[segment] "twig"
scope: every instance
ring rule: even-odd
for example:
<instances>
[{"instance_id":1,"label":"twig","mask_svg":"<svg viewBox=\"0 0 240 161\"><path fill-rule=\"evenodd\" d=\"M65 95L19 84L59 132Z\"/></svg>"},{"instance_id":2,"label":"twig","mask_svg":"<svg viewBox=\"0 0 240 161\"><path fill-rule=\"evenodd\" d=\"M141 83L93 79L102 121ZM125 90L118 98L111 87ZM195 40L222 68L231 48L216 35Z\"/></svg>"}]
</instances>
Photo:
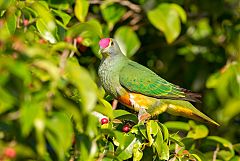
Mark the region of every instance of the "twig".
<instances>
[{"instance_id":1,"label":"twig","mask_svg":"<svg viewBox=\"0 0 240 161\"><path fill-rule=\"evenodd\" d=\"M73 41L74 48L75 46L77 49L77 45L76 47L77 43L77 40L75 38ZM72 57L74 54L75 53L74 50L71 50L70 56L68 57Z\"/></svg>"},{"instance_id":2,"label":"twig","mask_svg":"<svg viewBox=\"0 0 240 161\"><path fill-rule=\"evenodd\" d=\"M138 13L141 12L141 8L137 5L132 3L132 2L125 0L124 1L120 0L114 0L114 1L119 3L124 6L125 6Z\"/></svg>"},{"instance_id":3,"label":"twig","mask_svg":"<svg viewBox=\"0 0 240 161\"><path fill-rule=\"evenodd\" d=\"M216 161L218 150L219 152L219 144L217 144L217 146L213 154L213 160L211 161Z\"/></svg>"},{"instance_id":4,"label":"twig","mask_svg":"<svg viewBox=\"0 0 240 161\"><path fill-rule=\"evenodd\" d=\"M66 63L67 58L69 54L69 51L68 50L64 50L61 56L60 61L59 67L60 69L60 74L63 74Z\"/></svg>"},{"instance_id":5,"label":"twig","mask_svg":"<svg viewBox=\"0 0 240 161\"><path fill-rule=\"evenodd\" d=\"M129 18L130 16L131 18L134 14L134 12L130 10L128 11L123 15L121 20L123 20L123 21Z\"/></svg>"},{"instance_id":6,"label":"twig","mask_svg":"<svg viewBox=\"0 0 240 161\"><path fill-rule=\"evenodd\" d=\"M137 5L127 0L110 0L112 1L109 0L108 2L115 2L120 4L129 8L135 12L137 13L141 12L141 7L140 9L139 5ZM100 0L90 0L89 3L92 4L101 4L104 2Z\"/></svg>"}]
</instances>

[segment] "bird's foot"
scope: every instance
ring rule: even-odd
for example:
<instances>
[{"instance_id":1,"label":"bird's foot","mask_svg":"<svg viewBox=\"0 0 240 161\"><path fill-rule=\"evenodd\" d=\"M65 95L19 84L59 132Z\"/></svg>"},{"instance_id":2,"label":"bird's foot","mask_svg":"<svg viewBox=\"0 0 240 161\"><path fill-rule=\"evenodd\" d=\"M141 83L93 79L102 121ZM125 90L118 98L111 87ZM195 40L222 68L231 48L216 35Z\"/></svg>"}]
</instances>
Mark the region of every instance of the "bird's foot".
<instances>
[{"instance_id":1,"label":"bird's foot","mask_svg":"<svg viewBox=\"0 0 240 161\"><path fill-rule=\"evenodd\" d=\"M140 123L141 122L145 122L145 120L148 120L151 116L144 108L140 108L138 115L138 122Z\"/></svg>"}]
</instances>

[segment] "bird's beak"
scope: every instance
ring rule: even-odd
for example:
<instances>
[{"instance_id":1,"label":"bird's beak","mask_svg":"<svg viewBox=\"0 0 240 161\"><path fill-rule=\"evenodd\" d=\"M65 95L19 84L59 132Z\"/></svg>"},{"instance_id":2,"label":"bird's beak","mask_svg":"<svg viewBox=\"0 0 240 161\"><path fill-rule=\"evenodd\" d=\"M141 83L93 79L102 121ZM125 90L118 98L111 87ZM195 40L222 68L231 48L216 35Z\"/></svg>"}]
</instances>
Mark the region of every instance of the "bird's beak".
<instances>
[{"instance_id":1,"label":"bird's beak","mask_svg":"<svg viewBox=\"0 0 240 161\"><path fill-rule=\"evenodd\" d=\"M104 57L110 56L109 55L107 51L107 48L101 48L101 46L99 51L103 56Z\"/></svg>"}]
</instances>

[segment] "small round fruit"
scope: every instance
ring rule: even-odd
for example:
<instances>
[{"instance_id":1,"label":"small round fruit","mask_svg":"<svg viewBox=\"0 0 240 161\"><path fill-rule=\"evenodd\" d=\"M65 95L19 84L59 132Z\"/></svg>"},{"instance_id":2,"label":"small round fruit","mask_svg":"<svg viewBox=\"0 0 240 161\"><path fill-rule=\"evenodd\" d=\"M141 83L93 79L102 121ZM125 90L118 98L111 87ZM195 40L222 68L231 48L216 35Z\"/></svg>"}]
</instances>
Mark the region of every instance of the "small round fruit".
<instances>
[{"instance_id":1,"label":"small round fruit","mask_svg":"<svg viewBox=\"0 0 240 161\"><path fill-rule=\"evenodd\" d=\"M123 126L122 131L126 133L130 131L130 129L129 124L128 126L127 124Z\"/></svg>"},{"instance_id":2,"label":"small round fruit","mask_svg":"<svg viewBox=\"0 0 240 161\"><path fill-rule=\"evenodd\" d=\"M101 120L101 124L107 124L109 122L107 118L102 118Z\"/></svg>"},{"instance_id":3,"label":"small round fruit","mask_svg":"<svg viewBox=\"0 0 240 161\"><path fill-rule=\"evenodd\" d=\"M76 42L79 44L81 44L83 40L83 37L79 36L76 38Z\"/></svg>"},{"instance_id":4,"label":"small round fruit","mask_svg":"<svg viewBox=\"0 0 240 161\"><path fill-rule=\"evenodd\" d=\"M4 155L9 158L15 158L16 157L16 153L15 149L14 149L10 147L6 148L4 151Z\"/></svg>"},{"instance_id":5,"label":"small round fruit","mask_svg":"<svg viewBox=\"0 0 240 161\"><path fill-rule=\"evenodd\" d=\"M39 43L41 44L45 44L47 41L43 39L39 39Z\"/></svg>"},{"instance_id":6,"label":"small round fruit","mask_svg":"<svg viewBox=\"0 0 240 161\"><path fill-rule=\"evenodd\" d=\"M26 26L28 26L29 22L29 20L28 19L24 19L23 21L23 25Z\"/></svg>"},{"instance_id":7,"label":"small round fruit","mask_svg":"<svg viewBox=\"0 0 240 161\"><path fill-rule=\"evenodd\" d=\"M72 37L67 36L67 37L64 38L64 41L70 43L72 43Z\"/></svg>"}]
</instances>

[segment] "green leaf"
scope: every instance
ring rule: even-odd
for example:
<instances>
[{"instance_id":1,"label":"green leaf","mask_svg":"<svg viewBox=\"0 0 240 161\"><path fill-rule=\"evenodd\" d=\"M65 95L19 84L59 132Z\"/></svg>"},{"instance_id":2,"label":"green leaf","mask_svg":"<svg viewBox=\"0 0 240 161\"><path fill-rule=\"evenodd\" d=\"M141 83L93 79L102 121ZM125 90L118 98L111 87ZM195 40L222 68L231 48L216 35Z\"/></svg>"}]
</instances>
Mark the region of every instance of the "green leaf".
<instances>
[{"instance_id":1,"label":"green leaf","mask_svg":"<svg viewBox=\"0 0 240 161\"><path fill-rule=\"evenodd\" d=\"M240 107L239 109L240 102L239 98L234 98L236 99L229 99L226 103L223 109L219 111L218 116L218 120L220 120L224 123L227 124L233 117L237 116L240 112Z\"/></svg>"},{"instance_id":2,"label":"green leaf","mask_svg":"<svg viewBox=\"0 0 240 161\"><path fill-rule=\"evenodd\" d=\"M35 119L37 119L39 113L41 113L40 109L41 110L42 110L41 108L43 105L43 103L38 101L39 100L33 99L30 101L26 101L22 104L20 112L21 117L20 118L20 122L22 126L22 132L24 136L28 136L32 129L35 121Z\"/></svg>"},{"instance_id":3,"label":"green leaf","mask_svg":"<svg viewBox=\"0 0 240 161\"><path fill-rule=\"evenodd\" d=\"M99 101L100 101L102 105L97 105L94 109L94 111L96 111L108 117L112 120L114 118L113 114L113 110L111 104L105 100L103 99L99 99Z\"/></svg>"},{"instance_id":4,"label":"green leaf","mask_svg":"<svg viewBox=\"0 0 240 161\"><path fill-rule=\"evenodd\" d=\"M8 9L11 4L13 1L14 0L0 0L0 10L4 10Z\"/></svg>"},{"instance_id":5,"label":"green leaf","mask_svg":"<svg viewBox=\"0 0 240 161\"><path fill-rule=\"evenodd\" d=\"M208 18L204 18L200 20L199 20L197 24L195 25L197 26L193 26L189 27L189 28L187 32L188 35L195 40L198 40L206 38L212 33L212 29L210 25L209 19Z\"/></svg>"},{"instance_id":6,"label":"green leaf","mask_svg":"<svg viewBox=\"0 0 240 161\"><path fill-rule=\"evenodd\" d=\"M190 130L190 127L188 123L177 121L167 121L169 122L165 122L164 125L169 129L183 130L188 131Z\"/></svg>"},{"instance_id":7,"label":"green leaf","mask_svg":"<svg viewBox=\"0 0 240 161\"><path fill-rule=\"evenodd\" d=\"M51 31L49 31L49 29L45 22L44 23L44 19L40 18L38 20L37 18L36 25L36 26L43 38L47 40L51 43L55 43L56 41L56 39Z\"/></svg>"},{"instance_id":8,"label":"green leaf","mask_svg":"<svg viewBox=\"0 0 240 161\"><path fill-rule=\"evenodd\" d=\"M158 157L160 160L168 160L169 158L169 151L168 142L164 142L163 137L162 130L161 132L160 127L156 127L156 128L158 131L155 137L154 138L153 146L156 150L157 151Z\"/></svg>"},{"instance_id":9,"label":"green leaf","mask_svg":"<svg viewBox=\"0 0 240 161\"><path fill-rule=\"evenodd\" d=\"M234 153L234 151L233 146L231 142L221 137L217 136L209 136L208 135L207 140L211 140L221 144L223 146L227 148L229 148L230 151L233 155Z\"/></svg>"},{"instance_id":10,"label":"green leaf","mask_svg":"<svg viewBox=\"0 0 240 161\"><path fill-rule=\"evenodd\" d=\"M114 118L122 120L126 120L134 122L136 125L138 121L138 120L137 116L128 112L124 110L115 110L113 111L114 117Z\"/></svg>"},{"instance_id":11,"label":"green leaf","mask_svg":"<svg viewBox=\"0 0 240 161\"><path fill-rule=\"evenodd\" d=\"M118 43L122 52L128 57L130 57L134 55L140 47L141 44L136 33L133 31L131 27L125 26L121 26L123 27L118 28L115 34L114 33L114 37Z\"/></svg>"},{"instance_id":12,"label":"green leaf","mask_svg":"<svg viewBox=\"0 0 240 161\"><path fill-rule=\"evenodd\" d=\"M51 10L62 19L64 25L66 26L69 22L71 20L71 16L68 14L60 10L56 10L55 9Z\"/></svg>"},{"instance_id":13,"label":"green leaf","mask_svg":"<svg viewBox=\"0 0 240 161\"><path fill-rule=\"evenodd\" d=\"M72 142L73 134L72 124L70 118L65 114L61 112L54 112L52 117L53 118L47 119L47 129L46 136L49 142L54 149L57 154L59 158L59 160L63 160L64 158L64 153L67 152L68 148L70 147Z\"/></svg>"},{"instance_id":14,"label":"green leaf","mask_svg":"<svg viewBox=\"0 0 240 161\"><path fill-rule=\"evenodd\" d=\"M151 120L146 123L147 135L149 143L149 147L150 146L154 143L154 138L159 132L159 130L158 123L152 120Z\"/></svg>"},{"instance_id":15,"label":"green leaf","mask_svg":"<svg viewBox=\"0 0 240 161\"><path fill-rule=\"evenodd\" d=\"M37 11L38 15L38 18L36 22L36 26L38 30L44 39L48 40L51 43L55 43L56 41L56 30L57 30L54 17L52 15L49 10L46 6L39 2L35 2L32 4L32 8Z\"/></svg>"},{"instance_id":16,"label":"green leaf","mask_svg":"<svg viewBox=\"0 0 240 161\"><path fill-rule=\"evenodd\" d=\"M100 6L101 12L105 21L107 21L109 29L110 29L111 31L114 26L121 18L125 13L126 12L126 8L118 4L109 2L106 2L104 3Z\"/></svg>"},{"instance_id":17,"label":"green leaf","mask_svg":"<svg viewBox=\"0 0 240 161\"><path fill-rule=\"evenodd\" d=\"M133 154L133 150L134 144L139 142L137 138L135 137L136 136L130 133L126 134L122 132L116 131L114 133L116 137L116 139L119 144L118 148L116 150L116 154L117 158L121 160L125 160L131 158Z\"/></svg>"},{"instance_id":18,"label":"green leaf","mask_svg":"<svg viewBox=\"0 0 240 161\"><path fill-rule=\"evenodd\" d=\"M164 142L168 142L169 136L168 128L163 124L162 124L158 122L158 124L161 129L163 136L163 138Z\"/></svg>"},{"instance_id":19,"label":"green leaf","mask_svg":"<svg viewBox=\"0 0 240 161\"><path fill-rule=\"evenodd\" d=\"M142 143L138 142L137 141L134 145L133 150L133 161L140 161L142 159L143 153L141 149L142 149Z\"/></svg>"},{"instance_id":20,"label":"green leaf","mask_svg":"<svg viewBox=\"0 0 240 161\"><path fill-rule=\"evenodd\" d=\"M76 5L75 3L74 11L75 15L80 22L85 22L85 18L87 15L89 7L89 2L86 0L76 0Z\"/></svg>"},{"instance_id":21,"label":"green leaf","mask_svg":"<svg viewBox=\"0 0 240 161\"><path fill-rule=\"evenodd\" d=\"M185 143L182 143L178 137L176 136L178 135L170 135L169 138L169 140L177 144L182 147L186 146L183 144Z\"/></svg>"},{"instance_id":22,"label":"green leaf","mask_svg":"<svg viewBox=\"0 0 240 161\"><path fill-rule=\"evenodd\" d=\"M191 156L195 157L193 158L197 160L195 161L202 161L202 159L196 154L191 154Z\"/></svg>"},{"instance_id":23,"label":"green leaf","mask_svg":"<svg viewBox=\"0 0 240 161\"><path fill-rule=\"evenodd\" d=\"M148 11L147 15L148 17L148 18L152 24L154 26L158 29L163 32L166 38L168 43L172 43L179 35L181 30L181 26L180 19L184 22L186 21L186 14L184 10L179 6L176 4L162 3L155 8L155 9Z\"/></svg>"},{"instance_id":24,"label":"green leaf","mask_svg":"<svg viewBox=\"0 0 240 161\"><path fill-rule=\"evenodd\" d=\"M83 38L94 38L98 36L98 37L102 37L102 29L101 25L97 20L93 19L92 19L87 22L82 23L74 25L67 31L67 35L71 37L76 37L80 35L84 34Z\"/></svg>"},{"instance_id":25,"label":"green leaf","mask_svg":"<svg viewBox=\"0 0 240 161\"><path fill-rule=\"evenodd\" d=\"M125 115L131 114L131 113L124 110L114 110L113 112L114 118L115 118Z\"/></svg>"},{"instance_id":26,"label":"green leaf","mask_svg":"<svg viewBox=\"0 0 240 161\"><path fill-rule=\"evenodd\" d=\"M10 34L14 34L14 33L16 29L16 25L17 19L15 14L11 14L11 15L7 17L7 26L10 33Z\"/></svg>"},{"instance_id":27,"label":"green leaf","mask_svg":"<svg viewBox=\"0 0 240 161\"><path fill-rule=\"evenodd\" d=\"M147 138L147 133L146 126L143 124L139 124L138 128L141 133L146 140Z\"/></svg>"},{"instance_id":28,"label":"green leaf","mask_svg":"<svg viewBox=\"0 0 240 161\"><path fill-rule=\"evenodd\" d=\"M67 61L66 67L67 77L69 81L77 87L81 96L81 102L84 108L82 109L84 113L85 112L87 111L89 112L93 110L95 106L97 99L97 87L93 80L91 78L88 72L84 68L79 65L77 60L74 58L69 58Z\"/></svg>"},{"instance_id":29,"label":"green leaf","mask_svg":"<svg viewBox=\"0 0 240 161\"><path fill-rule=\"evenodd\" d=\"M189 121L190 126L191 126L190 130L187 135L187 137L195 139L198 139L203 138L207 136L209 132L207 127L204 125L196 125L193 121Z\"/></svg>"},{"instance_id":30,"label":"green leaf","mask_svg":"<svg viewBox=\"0 0 240 161\"><path fill-rule=\"evenodd\" d=\"M0 96L1 94L0 101L0 114L1 114L7 111L12 108L13 108L13 106L15 102L15 98L6 90L1 87L0 88Z\"/></svg>"},{"instance_id":31,"label":"green leaf","mask_svg":"<svg viewBox=\"0 0 240 161\"><path fill-rule=\"evenodd\" d=\"M73 45L69 43L65 42L59 42L54 44L53 43L51 50L51 52L62 51L66 49L72 50L73 51L79 53L76 47Z\"/></svg>"}]
</instances>

